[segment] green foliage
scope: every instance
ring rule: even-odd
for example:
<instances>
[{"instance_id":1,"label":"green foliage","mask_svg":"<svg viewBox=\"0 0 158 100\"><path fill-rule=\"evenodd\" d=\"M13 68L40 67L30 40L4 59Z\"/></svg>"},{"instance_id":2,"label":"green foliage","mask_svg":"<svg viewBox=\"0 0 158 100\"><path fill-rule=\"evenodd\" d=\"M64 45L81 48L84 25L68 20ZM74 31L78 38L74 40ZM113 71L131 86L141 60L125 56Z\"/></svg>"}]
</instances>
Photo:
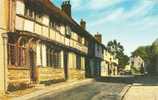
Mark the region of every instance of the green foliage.
<instances>
[{"instance_id":1,"label":"green foliage","mask_svg":"<svg viewBox=\"0 0 158 100\"><path fill-rule=\"evenodd\" d=\"M132 56L139 56L145 61L149 60L152 54L151 51L152 53L151 46L141 46L143 47L138 47L132 54Z\"/></svg>"},{"instance_id":2,"label":"green foliage","mask_svg":"<svg viewBox=\"0 0 158 100\"><path fill-rule=\"evenodd\" d=\"M128 56L124 54L124 47L120 44L122 43L115 41L117 40L112 40L114 41L109 41L107 47L108 51L114 55L115 55L116 58L118 58L119 67L123 68L128 64L129 58Z\"/></svg>"},{"instance_id":3,"label":"green foliage","mask_svg":"<svg viewBox=\"0 0 158 100\"><path fill-rule=\"evenodd\" d=\"M158 43L154 43L150 46L143 46L136 49L132 54L132 56L139 56L145 61L147 68L147 69L149 73L150 74L154 74L156 72L156 68L158 55Z\"/></svg>"}]
</instances>

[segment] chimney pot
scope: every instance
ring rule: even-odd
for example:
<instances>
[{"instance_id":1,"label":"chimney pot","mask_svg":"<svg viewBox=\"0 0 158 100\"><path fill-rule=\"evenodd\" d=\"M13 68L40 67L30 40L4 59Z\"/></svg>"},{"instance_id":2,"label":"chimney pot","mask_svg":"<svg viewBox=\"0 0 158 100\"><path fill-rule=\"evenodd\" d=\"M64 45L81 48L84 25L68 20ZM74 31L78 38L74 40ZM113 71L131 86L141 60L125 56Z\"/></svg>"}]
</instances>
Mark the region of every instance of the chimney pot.
<instances>
[{"instance_id":1,"label":"chimney pot","mask_svg":"<svg viewBox=\"0 0 158 100\"><path fill-rule=\"evenodd\" d=\"M81 18L80 25L83 29L86 29L86 22L82 19Z\"/></svg>"},{"instance_id":2,"label":"chimney pot","mask_svg":"<svg viewBox=\"0 0 158 100\"><path fill-rule=\"evenodd\" d=\"M102 43L102 35L97 32L96 36L95 34L95 39L100 43Z\"/></svg>"},{"instance_id":3,"label":"chimney pot","mask_svg":"<svg viewBox=\"0 0 158 100\"><path fill-rule=\"evenodd\" d=\"M71 16L71 7L70 0L65 0L67 1L63 1L62 6L61 4L62 11L66 13L70 18Z\"/></svg>"}]
</instances>

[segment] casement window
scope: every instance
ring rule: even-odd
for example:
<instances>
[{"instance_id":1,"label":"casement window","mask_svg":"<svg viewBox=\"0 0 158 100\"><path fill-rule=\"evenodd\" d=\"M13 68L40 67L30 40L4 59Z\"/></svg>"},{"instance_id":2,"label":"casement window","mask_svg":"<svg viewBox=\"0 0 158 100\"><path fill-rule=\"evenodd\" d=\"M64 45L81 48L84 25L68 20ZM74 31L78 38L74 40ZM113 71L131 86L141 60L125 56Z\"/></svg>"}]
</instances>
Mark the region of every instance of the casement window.
<instances>
[{"instance_id":1,"label":"casement window","mask_svg":"<svg viewBox=\"0 0 158 100\"><path fill-rule=\"evenodd\" d=\"M85 39L85 46L88 46L88 41L89 40Z\"/></svg>"},{"instance_id":2,"label":"casement window","mask_svg":"<svg viewBox=\"0 0 158 100\"><path fill-rule=\"evenodd\" d=\"M29 8L30 7L26 5L25 8L25 14L24 12L25 16L32 18L34 18L34 13L33 9Z\"/></svg>"},{"instance_id":3,"label":"casement window","mask_svg":"<svg viewBox=\"0 0 158 100\"><path fill-rule=\"evenodd\" d=\"M8 65L20 67L25 67L26 65L26 52L25 41L21 40L23 41L20 41L20 43L12 42L8 42Z\"/></svg>"},{"instance_id":4,"label":"casement window","mask_svg":"<svg viewBox=\"0 0 158 100\"><path fill-rule=\"evenodd\" d=\"M16 53L17 49L16 44L14 44L8 43L8 65L11 65L16 66L16 60L17 56L16 58L17 53L16 55L17 51Z\"/></svg>"},{"instance_id":5,"label":"casement window","mask_svg":"<svg viewBox=\"0 0 158 100\"><path fill-rule=\"evenodd\" d=\"M52 65L52 58L53 58L52 54L52 50L48 48L47 49L47 65L48 67L52 67L53 63Z\"/></svg>"},{"instance_id":6,"label":"casement window","mask_svg":"<svg viewBox=\"0 0 158 100\"><path fill-rule=\"evenodd\" d=\"M61 68L61 53L57 51L53 53L53 67L56 68Z\"/></svg>"},{"instance_id":7,"label":"casement window","mask_svg":"<svg viewBox=\"0 0 158 100\"><path fill-rule=\"evenodd\" d=\"M80 36L78 36L78 42L81 43L82 43L82 37Z\"/></svg>"},{"instance_id":8,"label":"casement window","mask_svg":"<svg viewBox=\"0 0 158 100\"><path fill-rule=\"evenodd\" d=\"M42 22L42 15L36 12L35 15L35 20L39 22Z\"/></svg>"},{"instance_id":9,"label":"casement window","mask_svg":"<svg viewBox=\"0 0 158 100\"><path fill-rule=\"evenodd\" d=\"M47 66L50 67L57 68L61 68L61 52L60 51L56 51L52 49L47 49Z\"/></svg>"},{"instance_id":10,"label":"casement window","mask_svg":"<svg viewBox=\"0 0 158 100\"><path fill-rule=\"evenodd\" d=\"M22 66L26 65L26 47L21 46L19 47L18 48L18 60L17 63L18 61L18 66Z\"/></svg>"}]
</instances>

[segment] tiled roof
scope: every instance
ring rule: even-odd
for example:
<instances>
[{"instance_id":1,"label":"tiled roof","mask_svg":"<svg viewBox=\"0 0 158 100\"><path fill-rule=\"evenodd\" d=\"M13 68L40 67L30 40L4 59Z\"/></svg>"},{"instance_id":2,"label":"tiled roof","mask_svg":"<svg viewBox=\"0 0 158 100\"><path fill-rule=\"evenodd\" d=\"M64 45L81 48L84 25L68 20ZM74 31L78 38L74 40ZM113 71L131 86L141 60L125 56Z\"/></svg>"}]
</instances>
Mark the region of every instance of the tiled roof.
<instances>
[{"instance_id":1,"label":"tiled roof","mask_svg":"<svg viewBox=\"0 0 158 100\"><path fill-rule=\"evenodd\" d=\"M93 36L94 35L92 35L87 31L82 28L72 17L70 17L66 14L59 8L54 5L50 0L30 0L30 1L36 5L33 6L37 5L37 4L41 5L41 9L43 9L45 13L49 15L55 19L55 21L57 21L64 24L68 24L71 28L72 30L78 34L85 36L92 40L93 40L98 43ZM104 45L102 44L101 44L102 46ZM26 1L28 0L24 0Z\"/></svg>"}]
</instances>

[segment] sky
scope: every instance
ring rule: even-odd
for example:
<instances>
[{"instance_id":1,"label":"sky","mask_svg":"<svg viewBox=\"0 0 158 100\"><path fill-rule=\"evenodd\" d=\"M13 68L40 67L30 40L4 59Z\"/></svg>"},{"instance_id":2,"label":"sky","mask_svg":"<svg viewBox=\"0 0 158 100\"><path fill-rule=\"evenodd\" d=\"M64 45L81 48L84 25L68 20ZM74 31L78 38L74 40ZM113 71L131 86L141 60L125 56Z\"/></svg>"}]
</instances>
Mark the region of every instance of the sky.
<instances>
[{"instance_id":1,"label":"sky","mask_svg":"<svg viewBox=\"0 0 158 100\"><path fill-rule=\"evenodd\" d=\"M147 45L151 45L153 41L157 39L158 37L158 0L70 0L72 7L72 16L79 24L80 20L80 19L84 19L87 23L87 32L88 30L91 34L95 34L98 32L102 34L103 38L103 42L105 45L110 41L115 39L120 42L124 46L125 50L125 54L130 55L134 50L140 46ZM52 0L52 1L56 6L60 7L60 6L64 0Z\"/></svg>"}]
</instances>

